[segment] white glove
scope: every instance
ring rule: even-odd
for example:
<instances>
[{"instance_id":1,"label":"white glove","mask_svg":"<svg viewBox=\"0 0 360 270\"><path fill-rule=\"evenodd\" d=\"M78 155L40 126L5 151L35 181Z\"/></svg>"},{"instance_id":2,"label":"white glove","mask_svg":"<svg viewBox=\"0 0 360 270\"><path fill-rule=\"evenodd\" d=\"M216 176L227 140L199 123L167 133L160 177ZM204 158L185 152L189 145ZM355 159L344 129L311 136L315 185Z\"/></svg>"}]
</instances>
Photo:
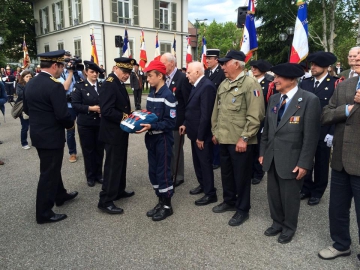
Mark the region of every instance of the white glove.
<instances>
[{"instance_id":1,"label":"white glove","mask_svg":"<svg viewBox=\"0 0 360 270\"><path fill-rule=\"evenodd\" d=\"M333 135L327 134L324 140L324 142L328 143L327 144L327 147L331 147L330 148L332 147Z\"/></svg>"}]
</instances>

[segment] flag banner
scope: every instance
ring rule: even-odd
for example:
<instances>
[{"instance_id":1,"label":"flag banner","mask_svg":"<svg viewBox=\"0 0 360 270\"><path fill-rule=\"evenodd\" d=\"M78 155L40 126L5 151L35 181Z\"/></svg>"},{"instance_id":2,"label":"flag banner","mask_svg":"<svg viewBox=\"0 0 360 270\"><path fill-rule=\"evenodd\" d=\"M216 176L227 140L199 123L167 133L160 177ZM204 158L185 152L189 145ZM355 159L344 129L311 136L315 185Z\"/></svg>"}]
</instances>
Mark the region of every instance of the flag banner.
<instances>
[{"instance_id":1,"label":"flag banner","mask_svg":"<svg viewBox=\"0 0 360 270\"><path fill-rule=\"evenodd\" d=\"M97 52L96 47L95 39L93 34L90 34L91 46L91 55L90 60L98 65L99 64Z\"/></svg>"},{"instance_id":2,"label":"flag banner","mask_svg":"<svg viewBox=\"0 0 360 270\"><path fill-rule=\"evenodd\" d=\"M28 52L27 46L25 41L25 37L24 35L23 42L23 63L24 69L28 68L30 64L30 58Z\"/></svg>"},{"instance_id":3,"label":"flag banner","mask_svg":"<svg viewBox=\"0 0 360 270\"><path fill-rule=\"evenodd\" d=\"M172 55L175 57L176 57L176 42L175 35L174 33L174 38L171 50Z\"/></svg>"},{"instance_id":4,"label":"flag banner","mask_svg":"<svg viewBox=\"0 0 360 270\"><path fill-rule=\"evenodd\" d=\"M128 32L126 27L125 29L124 39L123 43L124 41L123 50L123 55L122 55L123 57L132 58L131 53L130 46L128 38Z\"/></svg>"},{"instance_id":5,"label":"flag banner","mask_svg":"<svg viewBox=\"0 0 360 270\"><path fill-rule=\"evenodd\" d=\"M187 50L186 59L186 63L188 64L192 62L192 54L190 41L190 37L188 35L187 40Z\"/></svg>"},{"instance_id":6,"label":"flag banner","mask_svg":"<svg viewBox=\"0 0 360 270\"><path fill-rule=\"evenodd\" d=\"M247 13L244 27L243 31L243 35L240 50L246 55L245 62L246 63L251 59L253 52L254 51L258 49L257 36L255 25L255 15L254 17L255 11L254 0L250 0L248 5L248 9Z\"/></svg>"},{"instance_id":7,"label":"flag banner","mask_svg":"<svg viewBox=\"0 0 360 270\"><path fill-rule=\"evenodd\" d=\"M289 63L299 63L306 58L309 52L308 39L308 32L307 9L307 5L305 1L297 1L297 5L299 6L297 17L296 19L294 35L291 49Z\"/></svg>"},{"instance_id":8,"label":"flag banner","mask_svg":"<svg viewBox=\"0 0 360 270\"><path fill-rule=\"evenodd\" d=\"M205 69L207 69L206 56L206 52L207 48L206 45L206 41L205 36L203 36L202 41L202 49L201 62L203 65Z\"/></svg>"},{"instance_id":9,"label":"flag banner","mask_svg":"<svg viewBox=\"0 0 360 270\"><path fill-rule=\"evenodd\" d=\"M147 61L147 57L145 45L144 32L145 31L141 30L141 35L140 39L141 43L140 56L139 66L144 69L146 65Z\"/></svg>"},{"instance_id":10,"label":"flag banner","mask_svg":"<svg viewBox=\"0 0 360 270\"><path fill-rule=\"evenodd\" d=\"M154 60L160 60L161 55L160 54L160 48L158 40L158 33L156 34L155 49L155 53Z\"/></svg>"}]
</instances>

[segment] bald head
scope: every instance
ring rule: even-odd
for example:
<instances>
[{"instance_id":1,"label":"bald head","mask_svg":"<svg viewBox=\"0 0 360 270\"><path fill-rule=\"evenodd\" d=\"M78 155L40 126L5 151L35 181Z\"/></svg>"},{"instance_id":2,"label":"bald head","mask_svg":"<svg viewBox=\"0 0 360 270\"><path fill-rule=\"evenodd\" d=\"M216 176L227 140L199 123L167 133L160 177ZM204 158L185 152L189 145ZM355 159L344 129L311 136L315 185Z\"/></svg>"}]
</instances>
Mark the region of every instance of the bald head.
<instances>
[{"instance_id":1,"label":"bald head","mask_svg":"<svg viewBox=\"0 0 360 270\"><path fill-rule=\"evenodd\" d=\"M187 70L186 75L189 81L193 86L195 83L200 77L204 75L204 68L202 63L198 62L193 62L189 64Z\"/></svg>"}]
</instances>

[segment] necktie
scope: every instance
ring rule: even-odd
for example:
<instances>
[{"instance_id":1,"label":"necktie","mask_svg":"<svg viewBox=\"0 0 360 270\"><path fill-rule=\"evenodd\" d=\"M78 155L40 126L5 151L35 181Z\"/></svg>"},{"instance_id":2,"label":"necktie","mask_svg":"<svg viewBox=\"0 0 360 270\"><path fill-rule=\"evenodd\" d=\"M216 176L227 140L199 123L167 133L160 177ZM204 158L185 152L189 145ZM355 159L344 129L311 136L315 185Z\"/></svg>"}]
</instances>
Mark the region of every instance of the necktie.
<instances>
[{"instance_id":1,"label":"necktie","mask_svg":"<svg viewBox=\"0 0 360 270\"><path fill-rule=\"evenodd\" d=\"M211 77L213 73L212 70L210 70L209 75L209 77Z\"/></svg>"},{"instance_id":2,"label":"necktie","mask_svg":"<svg viewBox=\"0 0 360 270\"><path fill-rule=\"evenodd\" d=\"M166 83L169 88L170 86L170 84L171 80L169 75L166 80Z\"/></svg>"},{"instance_id":3,"label":"necktie","mask_svg":"<svg viewBox=\"0 0 360 270\"><path fill-rule=\"evenodd\" d=\"M96 85L92 85L92 86L94 89L96 93L98 93L96 87Z\"/></svg>"},{"instance_id":4,"label":"necktie","mask_svg":"<svg viewBox=\"0 0 360 270\"><path fill-rule=\"evenodd\" d=\"M283 115L286 105L286 103L287 95L283 95L282 100L281 98L281 102L278 112L278 116L277 123L278 125Z\"/></svg>"},{"instance_id":5,"label":"necktie","mask_svg":"<svg viewBox=\"0 0 360 270\"><path fill-rule=\"evenodd\" d=\"M319 81L316 81L314 87L314 91L316 91L319 85Z\"/></svg>"},{"instance_id":6,"label":"necktie","mask_svg":"<svg viewBox=\"0 0 360 270\"><path fill-rule=\"evenodd\" d=\"M352 78L354 76L354 72L353 69L350 73L350 77L348 78Z\"/></svg>"},{"instance_id":7,"label":"necktie","mask_svg":"<svg viewBox=\"0 0 360 270\"><path fill-rule=\"evenodd\" d=\"M355 91L360 90L360 77L357 85L356 89L357 90Z\"/></svg>"}]
</instances>

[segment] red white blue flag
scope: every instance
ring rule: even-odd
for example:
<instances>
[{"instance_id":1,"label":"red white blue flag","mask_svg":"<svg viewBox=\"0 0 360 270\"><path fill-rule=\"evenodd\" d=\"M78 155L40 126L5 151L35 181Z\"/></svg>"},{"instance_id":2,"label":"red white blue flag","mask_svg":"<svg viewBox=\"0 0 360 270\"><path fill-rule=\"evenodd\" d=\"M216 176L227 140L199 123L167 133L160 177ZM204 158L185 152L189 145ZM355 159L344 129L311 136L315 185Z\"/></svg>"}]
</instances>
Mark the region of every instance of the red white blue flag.
<instances>
[{"instance_id":1,"label":"red white blue flag","mask_svg":"<svg viewBox=\"0 0 360 270\"><path fill-rule=\"evenodd\" d=\"M297 16L295 26L294 36L292 45L291 50L289 62L292 63L299 63L306 58L309 52L308 39L308 32L307 9L307 3L304 1L298 0L297 4L299 7Z\"/></svg>"},{"instance_id":2,"label":"red white blue flag","mask_svg":"<svg viewBox=\"0 0 360 270\"><path fill-rule=\"evenodd\" d=\"M252 56L253 52L254 51L258 49L257 37L255 25L255 15L254 17L255 11L254 0L250 0L248 5L248 9L247 13L244 27L243 31L243 35L241 44L241 48L240 50L246 55L245 64L249 61Z\"/></svg>"},{"instance_id":3,"label":"red white blue flag","mask_svg":"<svg viewBox=\"0 0 360 270\"><path fill-rule=\"evenodd\" d=\"M123 57L132 58L131 53L130 46L128 38L128 35L127 28L125 28L124 42L123 49Z\"/></svg>"},{"instance_id":4,"label":"red white blue flag","mask_svg":"<svg viewBox=\"0 0 360 270\"><path fill-rule=\"evenodd\" d=\"M158 40L158 33L156 33L156 37L155 48L155 53L154 60L160 60L161 55L160 54L160 48Z\"/></svg>"},{"instance_id":5,"label":"red white blue flag","mask_svg":"<svg viewBox=\"0 0 360 270\"><path fill-rule=\"evenodd\" d=\"M260 95L260 91L258 90L254 90L253 92L255 97L259 97Z\"/></svg>"},{"instance_id":6,"label":"red white blue flag","mask_svg":"<svg viewBox=\"0 0 360 270\"><path fill-rule=\"evenodd\" d=\"M207 69L206 56L206 52L207 48L206 43L207 45L206 41L205 36L203 36L202 41L202 51L201 62L203 65L205 69Z\"/></svg>"}]
</instances>

